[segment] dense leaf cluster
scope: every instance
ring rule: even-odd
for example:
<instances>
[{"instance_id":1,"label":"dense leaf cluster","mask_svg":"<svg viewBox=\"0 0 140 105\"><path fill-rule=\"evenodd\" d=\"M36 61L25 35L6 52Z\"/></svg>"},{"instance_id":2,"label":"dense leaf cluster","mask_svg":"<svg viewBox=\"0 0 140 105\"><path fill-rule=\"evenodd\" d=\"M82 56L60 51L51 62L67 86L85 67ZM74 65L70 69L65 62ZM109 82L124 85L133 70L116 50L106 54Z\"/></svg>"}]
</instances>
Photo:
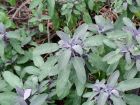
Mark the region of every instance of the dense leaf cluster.
<instances>
[{"instance_id":1,"label":"dense leaf cluster","mask_svg":"<svg viewBox=\"0 0 140 105\"><path fill-rule=\"evenodd\" d=\"M10 0L8 1L0 1L0 79L0 105L139 105L140 103L140 48L140 0L30 0L23 1L21 0Z\"/></svg>"}]
</instances>

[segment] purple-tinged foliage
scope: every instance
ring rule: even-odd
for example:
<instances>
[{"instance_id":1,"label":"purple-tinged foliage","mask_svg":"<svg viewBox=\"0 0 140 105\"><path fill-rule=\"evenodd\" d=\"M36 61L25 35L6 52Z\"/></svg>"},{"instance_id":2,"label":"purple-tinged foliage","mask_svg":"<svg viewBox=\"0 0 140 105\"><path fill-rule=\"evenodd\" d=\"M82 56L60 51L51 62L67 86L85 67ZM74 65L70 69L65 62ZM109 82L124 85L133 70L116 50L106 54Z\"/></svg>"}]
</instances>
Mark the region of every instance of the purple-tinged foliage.
<instances>
[{"instance_id":1,"label":"purple-tinged foliage","mask_svg":"<svg viewBox=\"0 0 140 105\"><path fill-rule=\"evenodd\" d=\"M95 85L94 83L92 90L93 88L93 92L97 92L99 94L102 92L104 92L108 94L108 97L111 97L109 96L114 95L118 97L119 95L119 94L118 90L111 86L109 86L106 84L105 83L104 79L103 81L99 82L100 81L96 81Z\"/></svg>"},{"instance_id":2,"label":"purple-tinged foliage","mask_svg":"<svg viewBox=\"0 0 140 105\"><path fill-rule=\"evenodd\" d=\"M79 27L78 27L76 32L75 32L73 37L71 39L69 35L63 32L57 31L57 33L60 38L61 39L58 43L60 47L60 48L64 49L62 48L67 49L69 49L71 52L71 56L78 56L76 55L82 56L84 52L84 43L85 35L87 31L88 27L88 25L84 24L82 25Z\"/></svg>"},{"instance_id":3,"label":"purple-tinged foliage","mask_svg":"<svg viewBox=\"0 0 140 105\"><path fill-rule=\"evenodd\" d=\"M113 23L108 19L107 19L100 15L101 16L95 16L95 20L98 28L98 32L101 33L102 33L112 30L114 27Z\"/></svg>"},{"instance_id":4,"label":"purple-tinged foliage","mask_svg":"<svg viewBox=\"0 0 140 105\"><path fill-rule=\"evenodd\" d=\"M2 38L6 44L8 41L8 39L6 35L7 35L6 29L3 23L0 23L0 38Z\"/></svg>"},{"instance_id":5,"label":"purple-tinged foliage","mask_svg":"<svg viewBox=\"0 0 140 105\"><path fill-rule=\"evenodd\" d=\"M134 38L139 37L140 37L140 28L136 29L138 28L125 27L124 28L123 30L127 32L131 33L131 34Z\"/></svg>"},{"instance_id":6,"label":"purple-tinged foliage","mask_svg":"<svg viewBox=\"0 0 140 105\"><path fill-rule=\"evenodd\" d=\"M106 105L104 104L109 103L109 105L113 103L112 102L114 103L114 99L113 101L112 97L120 100L122 102L120 103L124 103L121 105L126 105L121 95L120 94L120 90L117 89L118 81L117 83L120 73L119 75L119 71L115 71L109 78L108 81L103 80L99 82L99 80L96 80L95 84L91 85L90 84L90 89L91 87L93 91L89 97L88 97L89 96L85 94L84 97L85 95L87 99L88 98L88 101L90 101L94 100L95 103L97 103L97 105Z\"/></svg>"},{"instance_id":7,"label":"purple-tinged foliage","mask_svg":"<svg viewBox=\"0 0 140 105\"><path fill-rule=\"evenodd\" d=\"M137 60L140 60L140 54L138 53L139 54L135 54L135 49L139 49L133 45L128 45L130 46L127 45L125 46L123 46L120 50L120 51L124 56L126 60L127 63L130 62L132 61L131 60L135 62L136 64ZM129 59L130 61L128 61Z\"/></svg>"},{"instance_id":8,"label":"purple-tinged foliage","mask_svg":"<svg viewBox=\"0 0 140 105\"><path fill-rule=\"evenodd\" d=\"M25 90L21 88L17 87L16 90L16 91L19 96L17 100L20 104L21 105L27 105L26 100L30 97L31 93L32 90L30 89L25 89Z\"/></svg>"}]
</instances>

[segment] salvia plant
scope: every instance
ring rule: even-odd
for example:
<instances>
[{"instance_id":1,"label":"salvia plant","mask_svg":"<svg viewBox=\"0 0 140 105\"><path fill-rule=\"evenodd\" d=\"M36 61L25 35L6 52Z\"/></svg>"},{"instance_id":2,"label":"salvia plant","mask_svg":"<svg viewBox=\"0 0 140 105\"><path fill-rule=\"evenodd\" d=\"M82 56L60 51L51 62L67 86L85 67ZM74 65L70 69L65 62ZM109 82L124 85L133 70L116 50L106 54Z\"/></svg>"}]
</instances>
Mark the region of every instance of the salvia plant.
<instances>
[{"instance_id":1,"label":"salvia plant","mask_svg":"<svg viewBox=\"0 0 140 105\"><path fill-rule=\"evenodd\" d=\"M102 81L96 80L97 81L93 84L87 84L87 87L92 89L92 92L88 92L83 95L83 97L88 98L87 102L83 103L83 105L95 105L93 104L101 105L105 105L107 103L109 105L126 105L125 101L123 100L126 100L122 97L124 96L123 92L126 91L133 89L134 89L136 88L129 86L131 87L127 86L130 81L137 80L137 78L132 79L130 80L126 80L119 83L118 84L118 79L120 74L119 71L115 71L109 78L106 82L105 79L101 80ZM123 84L124 82L125 84L125 85Z\"/></svg>"},{"instance_id":2,"label":"salvia plant","mask_svg":"<svg viewBox=\"0 0 140 105\"><path fill-rule=\"evenodd\" d=\"M0 1L0 105L140 105L140 28L140 0L28 0L24 1L20 0L10 0L8 1Z\"/></svg>"}]
</instances>

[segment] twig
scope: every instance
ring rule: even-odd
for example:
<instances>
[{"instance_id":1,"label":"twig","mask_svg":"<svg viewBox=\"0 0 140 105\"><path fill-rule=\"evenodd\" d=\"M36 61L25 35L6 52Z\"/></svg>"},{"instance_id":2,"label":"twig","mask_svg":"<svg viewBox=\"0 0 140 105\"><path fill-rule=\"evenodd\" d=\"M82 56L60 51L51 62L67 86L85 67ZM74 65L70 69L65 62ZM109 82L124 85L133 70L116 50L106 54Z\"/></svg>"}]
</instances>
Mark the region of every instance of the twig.
<instances>
[{"instance_id":1,"label":"twig","mask_svg":"<svg viewBox=\"0 0 140 105\"><path fill-rule=\"evenodd\" d=\"M50 43L50 35L49 24L49 20L47 21L48 25L47 23L47 29L48 39L48 43Z\"/></svg>"},{"instance_id":2,"label":"twig","mask_svg":"<svg viewBox=\"0 0 140 105\"><path fill-rule=\"evenodd\" d=\"M16 9L15 7L11 9L8 13L9 14Z\"/></svg>"},{"instance_id":3,"label":"twig","mask_svg":"<svg viewBox=\"0 0 140 105\"><path fill-rule=\"evenodd\" d=\"M12 19L14 19L16 15L20 10L20 9L30 2L32 0L26 0L26 1L22 3L19 7L18 9L17 7L17 9L14 14L13 13Z\"/></svg>"}]
</instances>

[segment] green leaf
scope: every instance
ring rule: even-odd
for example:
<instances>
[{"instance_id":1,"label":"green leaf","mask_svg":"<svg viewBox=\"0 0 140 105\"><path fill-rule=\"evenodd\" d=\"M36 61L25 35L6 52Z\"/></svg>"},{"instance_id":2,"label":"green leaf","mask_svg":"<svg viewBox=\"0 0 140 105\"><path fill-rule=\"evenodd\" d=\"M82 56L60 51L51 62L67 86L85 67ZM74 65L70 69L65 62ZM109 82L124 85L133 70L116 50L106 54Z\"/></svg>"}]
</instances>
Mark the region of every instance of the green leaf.
<instances>
[{"instance_id":1,"label":"green leaf","mask_svg":"<svg viewBox=\"0 0 140 105\"><path fill-rule=\"evenodd\" d=\"M59 70L60 69L66 68L69 62L71 55L71 50L67 49L65 50L64 50L60 56L58 62L59 66Z\"/></svg>"},{"instance_id":2,"label":"green leaf","mask_svg":"<svg viewBox=\"0 0 140 105\"><path fill-rule=\"evenodd\" d=\"M132 79L123 81L118 84L117 89L121 91L126 91L135 89L140 88L140 78L136 78Z\"/></svg>"},{"instance_id":3,"label":"green leaf","mask_svg":"<svg viewBox=\"0 0 140 105\"><path fill-rule=\"evenodd\" d=\"M48 58L47 61L39 68L41 69L39 77L39 81L41 81L48 76L49 76L49 74L51 71L55 66L54 66L57 61L57 58L53 56L53 57Z\"/></svg>"},{"instance_id":4,"label":"green leaf","mask_svg":"<svg viewBox=\"0 0 140 105\"><path fill-rule=\"evenodd\" d=\"M32 52L25 52L25 54L24 55L19 57L17 61L17 64L23 64L27 62L27 61L31 59Z\"/></svg>"},{"instance_id":5,"label":"green leaf","mask_svg":"<svg viewBox=\"0 0 140 105\"><path fill-rule=\"evenodd\" d=\"M118 66L119 62L115 62L117 63L110 64L106 71L107 75L109 75L113 73L114 71Z\"/></svg>"},{"instance_id":6,"label":"green leaf","mask_svg":"<svg viewBox=\"0 0 140 105\"><path fill-rule=\"evenodd\" d=\"M24 54L24 50L21 48L21 44L18 40L14 39L12 39L11 38L10 43L15 50L20 54Z\"/></svg>"},{"instance_id":7,"label":"green leaf","mask_svg":"<svg viewBox=\"0 0 140 105\"><path fill-rule=\"evenodd\" d=\"M89 46L90 47L95 46L99 46L103 45L103 41L104 37L101 35L95 35L97 36L93 36L86 39L84 44L86 45L84 46Z\"/></svg>"},{"instance_id":8,"label":"green leaf","mask_svg":"<svg viewBox=\"0 0 140 105\"><path fill-rule=\"evenodd\" d=\"M107 63L102 61L102 59L99 55L95 54L93 54L89 55L88 59L89 57L89 62L98 69L101 70L106 71L107 69L108 64Z\"/></svg>"},{"instance_id":9,"label":"green leaf","mask_svg":"<svg viewBox=\"0 0 140 105\"><path fill-rule=\"evenodd\" d=\"M107 38L114 40L118 40L123 39L128 37L128 34L125 34L127 33L121 30L115 30L107 33Z\"/></svg>"},{"instance_id":10,"label":"green leaf","mask_svg":"<svg viewBox=\"0 0 140 105\"><path fill-rule=\"evenodd\" d=\"M75 80L75 84L78 97L79 96L81 96L82 95L85 88L85 85L80 82L76 76Z\"/></svg>"},{"instance_id":11,"label":"green leaf","mask_svg":"<svg viewBox=\"0 0 140 105\"><path fill-rule=\"evenodd\" d=\"M88 92L84 94L83 95L84 98L88 98L92 96L93 94L93 92Z\"/></svg>"},{"instance_id":12,"label":"green leaf","mask_svg":"<svg viewBox=\"0 0 140 105\"><path fill-rule=\"evenodd\" d=\"M56 43L46 43L42 44L36 47L33 52L34 55L41 55L47 53L51 53L56 51L60 48L59 47Z\"/></svg>"},{"instance_id":13,"label":"green leaf","mask_svg":"<svg viewBox=\"0 0 140 105\"><path fill-rule=\"evenodd\" d=\"M77 95L75 91L71 91L71 93L67 96L66 100L64 100L65 105L81 105L81 97Z\"/></svg>"},{"instance_id":14,"label":"green leaf","mask_svg":"<svg viewBox=\"0 0 140 105\"><path fill-rule=\"evenodd\" d=\"M39 75L40 73L40 69L39 69L34 66L28 66L26 67L22 70L26 73L35 75Z\"/></svg>"},{"instance_id":15,"label":"green leaf","mask_svg":"<svg viewBox=\"0 0 140 105\"><path fill-rule=\"evenodd\" d=\"M140 103L140 97L136 95L132 94L126 94L125 93L124 98L127 104L132 105L139 105Z\"/></svg>"},{"instance_id":16,"label":"green leaf","mask_svg":"<svg viewBox=\"0 0 140 105\"><path fill-rule=\"evenodd\" d=\"M92 100L93 101L88 101L83 103L82 105L94 105L94 101Z\"/></svg>"},{"instance_id":17,"label":"green leaf","mask_svg":"<svg viewBox=\"0 0 140 105\"><path fill-rule=\"evenodd\" d=\"M129 18L125 17L123 19L124 24L129 27L133 29L135 29L135 25L134 24Z\"/></svg>"},{"instance_id":18,"label":"green leaf","mask_svg":"<svg viewBox=\"0 0 140 105\"><path fill-rule=\"evenodd\" d=\"M105 105L106 102L108 98L108 93L104 92L101 92L99 96L97 101L97 105Z\"/></svg>"},{"instance_id":19,"label":"green leaf","mask_svg":"<svg viewBox=\"0 0 140 105\"><path fill-rule=\"evenodd\" d=\"M45 103L48 96L48 94L44 94L46 93L42 94L36 95L31 99L31 101L30 105L43 105Z\"/></svg>"},{"instance_id":20,"label":"green leaf","mask_svg":"<svg viewBox=\"0 0 140 105\"><path fill-rule=\"evenodd\" d=\"M0 87L0 92L9 91L11 91L13 88L4 80L0 80L0 84L1 82Z\"/></svg>"},{"instance_id":21,"label":"green leaf","mask_svg":"<svg viewBox=\"0 0 140 105\"><path fill-rule=\"evenodd\" d=\"M133 79L136 75L138 71L137 70L134 66L131 70L127 71L126 72L124 76L124 78L129 79Z\"/></svg>"},{"instance_id":22,"label":"green leaf","mask_svg":"<svg viewBox=\"0 0 140 105\"><path fill-rule=\"evenodd\" d=\"M113 105L126 105L126 104L123 99L119 98L121 97L116 97L112 95L110 96L112 97L110 97L113 102Z\"/></svg>"},{"instance_id":23,"label":"green leaf","mask_svg":"<svg viewBox=\"0 0 140 105\"><path fill-rule=\"evenodd\" d=\"M111 48L116 48L116 44L112 41L108 39L104 39L103 42L104 44Z\"/></svg>"},{"instance_id":24,"label":"green leaf","mask_svg":"<svg viewBox=\"0 0 140 105\"><path fill-rule=\"evenodd\" d=\"M14 88L18 87L22 88L23 86L22 80L20 79L18 79L20 78L16 76L16 75L9 71L4 71L2 74L5 80L8 84Z\"/></svg>"},{"instance_id":25,"label":"green leaf","mask_svg":"<svg viewBox=\"0 0 140 105\"><path fill-rule=\"evenodd\" d=\"M60 38L62 40L68 42L70 39L69 35L70 37L70 35L64 32L60 31L56 31L56 33Z\"/></svg>"},{"instance_id":26,"label":"green leaf","mask_svg":"<svg viewBox=\"0 0 140 105\"><path fill-rule=\"evenodd\" d=\"M16 4L16 0L9 0L7 1L11 4L10 5L14 6Z\"/></svg>"},{"instance_id":27,"label":"green leaf","mask_svg":"<svg viewBox=\"0 0 140 105\"><path fill-rule=\"evenodd\" d=\"M48 11L50 18L51 16L51 21L52 21L55 28L56 30L58 28L60 24L60 20L57 12L56 13L55 4L55 0L46 0L47 2Z\"/></svg>"},{"instance_id":28,"label":"green leaf","mask_svg":"<svg viewBox=\"0 0 140 105\"><path fill-rule=\"evenodd\" d=\"M37 7L42 1L43 0L32 0L30 4L30 9L33 9Z\"/></svg>"},{"instance_id":29,"label":"green leaf","mask_svg":"<svg viewBox=\"0 0 140 105\"><path fill-rule=\"evenodd\" d=\"M2 92L4 93L0 93L0 104L3 105L15 105L17 97L17 95L15 93L11 92Z\"/></svg>"},{"instance_id":30,"label":"green leaf","mask_svg":"<svg viewBox=\"0 0 140 105\"><path fill-rule=\"evenodd\" d=\"M67 66L67 68L61 70L59 74L58 73L58 77L56 87L57 96L61 98L64 98L69 92L70 86L71 88L69 81L69 77L71 69L70 71L70 69L71 67L69 66L71 65Z\"/></svg>"},{"instance_id":31,"label":"green leaf","mask_svg":"<svg viewBox=\"0 0 140 105\"><path fill-rule=\"evenodd\" d=\"M90 24L88 23L92 23L92 20L88 12L89 11L85 11L83 14L83 18L84 22Z\"/></svg>"},{"instance_id":32,"label":"green leaf","mask_svg":"<svg viewBox=\"0 0 140 105\"><path fill-rule=\"evenodd\" d=\"M138 71L140 71L140 60L138 60L140 59L136 60L136 66Z\"/></svg>"},{"instance_id":33,"label":"green leaf","mask_svg":"<svg viewBox=\"0 0 140 105\"><path fill-rule=\"evenodd\" d=\"M20 34L20 30L14 30L16 31L11 31L7 32L7 37L10 39L14 39L21 40Z\"/></svg>"},{"instance_id":34,"label":"green leaf","mask_svg":"<svg viewBox=\"0 0 140 105\"><path fill-rule=\"evenodd\" d=\"M84 64L83 59L79 57L74 57L72 60L72 62L76 72L78 80L83 84L87 83L86 82L86 74Z\"/></svg>"},{"instance_id":35,"label":"green leaf","mask_svg":"<svg viewBox=\"0 0 140 105\"><path fill-rule=\"evenodd\" d=\"M43 58L39 55L34 55L33 53L33 61L35 66L40 67L44 64L44 62Z\"/></svg>"},{"instance_id":36,"label":"green leaf","mask_svg":"<svg viewBox=\"0 0 140 105\"><path fill-rule=\"evenodd\" d=\"M24 88L27 89L32 89L32 94L34 94L37 90L38 92L37 86L39 86L38 81L39 83L38 78L38 77L34 75L30 75L32 76L28 76L27 80L24 82Z\"/></svg>"},{"instance_id":37,"label":"green leaf","mask_svg":"<svg viewBox=\"0 0 140 105\"><path fill-rule=\"evenodd\" d=\"M1 39L0 42L0 57L4 58L4 50L5 46L3 41Z\"/></svg>"},{"instance_id":38,"label":"green leaf","mask_svg":"<svg viewBox=\"0 0 140 105\"><path fill-rule=\"evenodd\" d=\"M55 0L46 0L48 5L48 8L49 16L52 17L54 16L55 8Z\"/></svg>"},{"instance_id":39,"label":"green leaf","mask_svg":"<svg viewBox=\"0 0 140 105\"><path fill-rule=\"evenodd\" d=\"M80 25L75 31L73 36L75 37L79 37L83 38L86 33L88 29L88 25L84 23L85 24Z\"/></svg>"},{"instance_id":40,"label":"green leaf","mask_svg":"<svg viewBox=\"0 0 140 105\"><path fill-rule=\"evenodd\" d=\"M100 25L98 26L103 26L105 28L102 30L107 31L108 29L112 29L114 27L110 20L105 18L101 15L96 15L95 18L96 24Z\"/></svg>"},{"instance_id":41,"label":"green leaf","mask_svg":"<svg viewBox=\"0 0 140 105\"><path fill-rule=\"evenodd\" d=\"M131 56L129 52L125 53L125 59L127 64L131 64L132 63Z\"/></svg>"},{"instance_id":42,"label":"green leaf","mask_svg":"<svg viewBox=\"0 0 140 105\"><path fill-rule=\"evenodd\" d=\"M103 61L105 61L106 58L108 59L107 62L108 64L114 64L114 63L117 63L122 58L123 55L121 53L118 53L119 54L113 55L113 54L111 55L111 53L110 53L103 58ZM109 54L110 54L110 55ZM108 57L108 58L107 57Z\"/></svg>"},{"instance_id":43,"label":"green leaf","mask_svg":"<svg viewBox=\"0 0 140 105\"><path fill-rule=\"evenodd\" d=\"M111 87L114 87L116 84L120 75L120 72L119 71L115 71L109 78L107 82L107 85Z\"/></svg>"},{"instance_id":44,"label":"green leaf","mask_svg":"<svg viewBox=\"0 0 140 105\"><path fill-rule=\"evenodd\" d=\"M42 32L43 32L44 28L43 24L41 22L38 27L39 27L39 31Z\"/></svg>"},{"instance_id":45,"label":"green leaf","mask_svg":"<svg viewBox=\"0 0 140 105\"><path fill-rule=\"evenodd\" d=\"M93 8L95 4L94 5L94 0L88 0L88 6L90 10L93 10Z\"/></svg>"}]
</instances>

